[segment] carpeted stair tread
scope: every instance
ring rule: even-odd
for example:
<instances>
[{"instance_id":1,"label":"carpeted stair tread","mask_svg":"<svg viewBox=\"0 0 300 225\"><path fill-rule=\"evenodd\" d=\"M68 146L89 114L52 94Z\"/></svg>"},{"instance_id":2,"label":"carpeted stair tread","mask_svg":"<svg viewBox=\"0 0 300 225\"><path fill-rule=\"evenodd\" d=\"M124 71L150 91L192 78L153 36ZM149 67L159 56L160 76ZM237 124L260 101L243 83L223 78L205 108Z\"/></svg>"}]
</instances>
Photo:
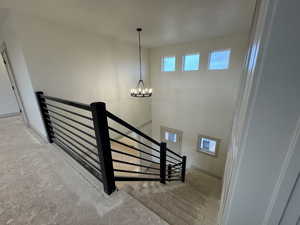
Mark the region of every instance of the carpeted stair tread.
<instances>
[{"instance_id":1,"label":"carpeted stair tread","mask_svg":"<svg viewBox=\"0 0 300 225\"><path fill-rule=\"evenodd\" d=\"M182 220L184 219L177 216L179 215L174 214L168 209L167 209L160 204L154 200L150 198L144 197L146 198L140 198L136 199L138 200L142 203L149 209L151 210L158 215L163 219L169 223L171 225L192 225L186 222L188 221Z\"/></svg>"},{"instance_id":2,"label":"carpeted stair tread","mask_svg":"<svg viewBox=\"0 0 300 225\"><path fill-rule=\"evenodd\" d=\"M203 220L203 216L194 211L194 209L192 205L188 206L182 204L181 202L177 201L171 196L166 193L161 193L153 195L148 197L157 202L163 207L169 210L174 214L181 217L182 218L190 224L199 224Z\"/></svg>"}]
</instances>

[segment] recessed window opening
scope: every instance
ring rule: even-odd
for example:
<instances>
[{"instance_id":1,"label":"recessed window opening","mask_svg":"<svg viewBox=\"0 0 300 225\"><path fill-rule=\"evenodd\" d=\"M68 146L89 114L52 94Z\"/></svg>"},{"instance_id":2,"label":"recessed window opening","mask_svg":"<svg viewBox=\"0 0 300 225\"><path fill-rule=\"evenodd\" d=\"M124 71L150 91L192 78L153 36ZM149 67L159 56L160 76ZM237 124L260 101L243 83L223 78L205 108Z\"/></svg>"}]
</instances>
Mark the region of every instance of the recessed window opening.
<instances>
[{"instance_id":1,"label":"recessed window opening","mask_svg":"<svg viewBox=\"0 0 300 225\"><path fill-rule=\"evenodd\" d=\"M225 50L220 50L211 52L209 58L209 70L224 70L229 69L230 61L231 50L229 49Z\"/></svg>"},{"instance_id":2,"label":"recessed window opening","mask_svg":"<svg viewBox=\"0 0 300 225\"><path fill-rule=\"evenodd\" d=\"M161 67L161 71L164 72L172 72L176 71L176 56L164 56L163 58L162 56Z\"/></svg>"},{"instance_id":3,"label":"recessed window opening","mask_svg":"<svg viewBox=\"0 0 300 225\"><path fill-rule=\"evenodd\" d=\"M160 134L161 140L162 142L166 142L168 147L173 151L177 153L180 153L182 144L183 132L180 130L175 129L162 126L161 127L161 132L160 130L161 136Z\"/></svg>"},{"instance_id":4,"label":"recessed window opening","mask_svg":"<svg viewBox=\"0 0 300 225\"><path fill-rule=\"evenodd\" d=\"M183 56L183 71L195 71L199 70L200 60L200 54L198 53L194 54L190 54L186 55Z\"/></svg>"},{"instance_id":5,"label":"recessed window opening","mask_svg":"<svg viewBox=\"0 0 300 225\"><path fill-rule=\"evenodd\" d=\"M176 143L177 141L177 134L175 133L171 133L173 132L166 131L165 134L165 139L171 142L172 142Z\"/></svg>"},{"instance_id":6,"label":"recessed window opening","mask_svg":"<svg viewBox=\"0 0 300 225\"><path fill-rule=\"evenodd\" d=\"M216 138L200 135L198 137L198 145L197 147L198 151L214 156L216 156L220 140Z\"/></svg>"}]
</instances>

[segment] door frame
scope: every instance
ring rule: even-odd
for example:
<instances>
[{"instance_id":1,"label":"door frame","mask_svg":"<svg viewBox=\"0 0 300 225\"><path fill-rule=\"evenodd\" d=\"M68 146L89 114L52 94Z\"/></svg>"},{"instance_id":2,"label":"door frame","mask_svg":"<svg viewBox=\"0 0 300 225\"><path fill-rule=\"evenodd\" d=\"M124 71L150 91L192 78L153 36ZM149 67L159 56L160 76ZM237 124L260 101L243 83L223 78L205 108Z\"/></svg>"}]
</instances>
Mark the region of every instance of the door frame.
<instances>
[{"instance_id":1,"label":"door frame","mask_svg":"<svg viewBox=\"0 0 300 225\"><path fill-rule=\"evenodd\" d=\"M2 59L4 62L5 66L8 76L11 85L15 96L17 101L18 107L19 105L20 112L22 115L23 120L26 126L29 126L28 120L24 106L23 102L21 97L20 90L16 81L13 68L10 60L6 44L7 43L3 42L0 47L0 52Z\"/></svg>"},{"instance_id":2,"label":"door frame","mask_svg":"<svg viewBox=\"0 0 300 225\"><path fill-rule=\"evenodd\" d=\"M248 51L244 63L238 98L234 115L231 134L231 138L226 160L221 199L218 215L218 225L227 224L228 212L231 207L231 198L234 191L234 186L235 182L234 178L238 171L238 163L241 153L240 151L244 136L248 129L249 123L248 118L251 113L254 100L255 102L256 95L251 95L251 93L255 93L261 77L255 76L255 72L258 65L260 63L259 58L262 53L261 44L264 38L263 31L267 21L267 15L269 4L269 0L256 0L256 3L249 33L249 38Z\"/></svg>"}]
</instances>

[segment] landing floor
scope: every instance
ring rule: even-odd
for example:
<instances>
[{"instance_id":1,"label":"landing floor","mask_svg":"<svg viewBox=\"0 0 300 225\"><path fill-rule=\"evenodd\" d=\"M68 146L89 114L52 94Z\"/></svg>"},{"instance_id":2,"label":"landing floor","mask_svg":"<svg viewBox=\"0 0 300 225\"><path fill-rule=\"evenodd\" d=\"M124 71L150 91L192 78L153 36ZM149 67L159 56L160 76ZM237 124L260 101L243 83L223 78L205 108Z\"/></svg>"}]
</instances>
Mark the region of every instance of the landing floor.
<instances>
[{"instance_id":1,"label":"landing floor","mask_svg":"<svg viewBox=\"0 0 300 225\"><path fill-rule=\"evenodd\" d=\"M159 225L167 225L167 223L126 193L122 191L115 192L112 196L108 197L102 191L101 184L86 173L64 153L55 148L53 145L45 144L41 144L31 131L25 127L20 117L10 117L12 118L0 119L0 224L23 225L40 225L44 224L77 225L148 225L152 224Z\"/></svg>"}]
</instances>

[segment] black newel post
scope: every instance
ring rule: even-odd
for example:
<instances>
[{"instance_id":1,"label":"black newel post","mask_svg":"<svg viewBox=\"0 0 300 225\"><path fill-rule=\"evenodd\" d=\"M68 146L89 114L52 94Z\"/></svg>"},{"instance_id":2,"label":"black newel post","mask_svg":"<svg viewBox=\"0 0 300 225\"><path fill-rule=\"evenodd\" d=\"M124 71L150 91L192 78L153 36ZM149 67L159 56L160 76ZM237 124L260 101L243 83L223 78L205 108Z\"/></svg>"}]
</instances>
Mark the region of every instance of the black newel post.
<instances>
[{"instance_id":1,"label":"black newel post","mask_svg":"<svg viewBox=\"0 0 300 225\"><path fill-rule=\"evenodd\" d=\"M168 179L171 179L171 168L172 168L170 163L169 165L168 163Z\"/></svg>"},{"instance_id":2,"label":"black newel post","mask_svg":"<svg viewBox=\"0 0 300 225\"><path fill-rule=\"evenodd\" d=\"M182 171L181 178L182 182L185 182L186 166L186 156L183 156L182 161L182 168L181 173Z\"/></svg>"},{"instance_id":3,"label":"black newel post","mask_svg":"<svg viewBox=\"0 0 300 225\"><path fill-rule=\"evenodd\" d=\"M49 111L48 113L46 102L45 104L45 99L43 97L43 92L39 91L40 92L36 92L36 95L37 99L41 114L46 131L47 135L48 142L53 143L53 137L52 133L53 133L51 125L51 121L49 115Z\"/></svg>"},{"instance_id":4,"label":"black newel post","mask_svg":"<svg viewBox=\"0 0 300 225\"><path fill-rule=\"evenodd\" d=\"M91 104L91 108L92 112L94 126L96 138L98 154L99 158L102 175L104 191L109 195L116 190L112 158L111 149L108 126L107 116L105 103L100 102L96 102Z\"/></svg>"},{"instance_id":5,"label":"black newel post","mask_svg":"<svg viewBox=\"0 0 300 225\"><path fill-rule=\"evenodd\" d=\"M164 184L166 183L166 153L167 147L166 143L164 143L162 142L160 146L160 182Z\"/></svg>"}]
</instances>

